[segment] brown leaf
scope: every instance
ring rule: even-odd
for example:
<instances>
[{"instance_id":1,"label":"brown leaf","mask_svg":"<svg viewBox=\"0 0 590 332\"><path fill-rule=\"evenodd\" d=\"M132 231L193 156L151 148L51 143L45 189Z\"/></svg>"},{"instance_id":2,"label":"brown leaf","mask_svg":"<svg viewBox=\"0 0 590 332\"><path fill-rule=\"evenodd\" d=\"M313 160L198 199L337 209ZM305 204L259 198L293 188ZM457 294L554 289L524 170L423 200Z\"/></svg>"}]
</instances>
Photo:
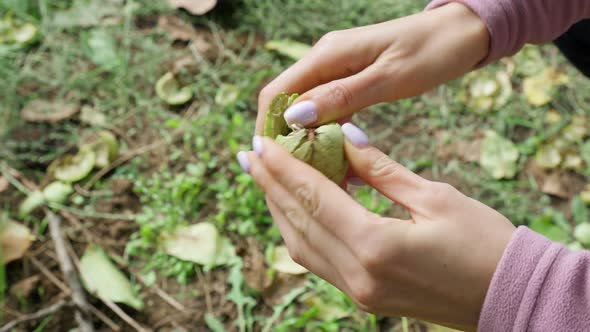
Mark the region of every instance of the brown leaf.
<instances>
[{"instance_id":1,"label":"brown leaf","mask_svg":"<svg viewBox=\"0 0 590 332\"><path fill-rule=\"evenodd\" d=\"M2 253L1 262L5 264L21 258L30 246L35 238L27 227L10 220L0 226L0 252Z\"/></svg>"},{"instance_id":2,"label":"brown leaf","mask_svg":"<svg viewBox=\"0 0 590 332\"><path fill-rule=\"evenodd\" d=\"M447 159L451 159L454 157L458 157L462 160L468 162L478 162L481 154L481 148L483 139L479 137L475 137L470 140L461 140L451 139L452 135L450 132L442 131L438 131L434 134L438 142L438 156Z\"/></svg>"},{"instance_id":3,"label":"brown leaf","mask_svg":"<svg viewBox=\"0 0 590 332\"><path fill-rule=\"evenodd\" d=\"M33 275L33 276L26 278L11 286L10 290L10 294L15 297L24 299L28 298L35 289L39 283L41 279L39 275Z\"/></svg>"},{"instance_id":4,"label":"brown leaf","mask_svg":"<svg viewBox=\"0 0 590 332\"><path fill-rule=\"evenodd\" d=\"M215 7L217 0L168 0L168 3L174 8L182 8L186 9L190 13L196 15L201 15L206 13Z\"/></svg>"},{"instance_id":5,"label":"brown leaf","mask_svg":"<svg viewBox=\"0 0 590 332\"><path fill-rule=\"evenodd\" d=\"M187 41L196 38L197 32L192 25L184 21L177 16L169 15L164 15L159 17L158 22L158 27L169 34L170 38L174 40Z\"/></svg>"},{"instance_id":6,"label":"brown leaf","mask_svg":"<svg viewBox=\"0 0 590 332\"><path fill-rule=\"evenodd\" d=\"M38 99L39 100L34 100L26 105L21 111L21 118L27 121L34 122L42 122L57 123L69 119L78 112L80 108L79 105L60 101L53 101Z\"/></svg>"},{"instance_id":7,"label":"brown leaf","mask_svg":"<svg viewBox=\"0 0 590 332\"><path fill-rule=\"evenodd\" d=\"M0 176L0 193L4 192L9 186L9 184L7 180L2 176Z\"/></svg>"},{"instance_id":8,"label":"brown leaf","mask_svg":"<svg viewBox=\"0 0 590 332\"><path fill-rule=\"evenodd\" d=\"M562 198L569 198L570 194L567 188L563 182L562 176L559 172L555 172L546 177L541 188L542 192L547 194L556 196Z\"/></svg>"}]
</instances>

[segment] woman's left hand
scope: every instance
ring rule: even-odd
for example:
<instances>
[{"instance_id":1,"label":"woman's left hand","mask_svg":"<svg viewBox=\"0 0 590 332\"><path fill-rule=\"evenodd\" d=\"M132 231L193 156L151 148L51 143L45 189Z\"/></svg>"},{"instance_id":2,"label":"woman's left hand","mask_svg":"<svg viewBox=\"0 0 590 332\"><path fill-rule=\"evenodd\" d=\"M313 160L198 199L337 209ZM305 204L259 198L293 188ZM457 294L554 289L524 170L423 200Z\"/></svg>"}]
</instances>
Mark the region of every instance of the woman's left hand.
<instances>
[{"instance_id":1,"label":"woman's left hand","mask_svg":"<svg viewBox=\"0 0 590 332\"><path fill-rule=\"evenodd\" d=\"M313 168L291 156L285 149L266 137L255 137L254 152L242 153L238 156L242 165L265 193L268 206L294 260L345 292L362 310L387 315L403 315L432 321L449 326L469 330L476 329L481 308L493 274L515 228L505 217L487 206L464 195L448 184L429 181L408 170L369 144L363 133L356 127L347 124L342 127L347 138L345 150L353 172L390 199L406 208L412 216L409 220L381 217L370 212L359 204L343 189Z\"/></svg>"}]
</instances>

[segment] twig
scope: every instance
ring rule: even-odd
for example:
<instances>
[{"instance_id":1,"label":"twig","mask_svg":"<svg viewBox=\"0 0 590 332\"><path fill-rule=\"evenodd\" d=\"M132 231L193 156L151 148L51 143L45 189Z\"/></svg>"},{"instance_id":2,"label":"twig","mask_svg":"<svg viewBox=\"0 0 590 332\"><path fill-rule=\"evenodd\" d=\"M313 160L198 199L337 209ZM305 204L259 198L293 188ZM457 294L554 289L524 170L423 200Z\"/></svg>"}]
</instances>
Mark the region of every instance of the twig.
<instances>
[{"instance_id":1,"label":"twig","mask_svg":"<svg viewBox=\"0 0 590 332\"><path fill-rule=\"evenodd\" d=\"M60 310L65 307L69 307L73 305L71 302L64 301L62 300L48 307L31 314L25 315L17 319L11 321L6 324L0 328L0 332L8 332L18 325L22 323L26 323L27 322L36 320L46 316L54 314Z\"/></svg>"},{"instance_id":2,"label":"twig","mask_svg":"<svg viewBox=\"0 0 590 332\"><path fill-rule=\"evenodd\" d=\"M208 280L205 280L205 276L201 271L199 268L195 268L198 278L200 283L201 283L204 290L205 295L205 299L207 310L207 312L213 312L212 302L211 297L211 290L209 286Z\"/></svg>"},{"instance_id":3,"label":"twig","mask_svg":"<svg viewBox=\"0 0 590 332\"><path fill-rule=\"evenodd\" d=\"M90 311L88 304L85 297L84 292L70 258L67 253L65 242L60 226L61 220L58 216L46 208L45 211L48 221L52 240L53 240L59 264L65 279L65 280L72 292L72 299L78 310L75 313L75 318L82 332L92 332L94 329L89 315Z\"/></svg>"},{"instance_id":4,"label":"twig","mask_svg":"<svg viewBox=\"0 0 590 332\"><path fill-rule=\"evenodd\" d=\"M141 332L148 332L152 330L148 329L147 329L139 324L139 323L132 318L126 313L117 305L113 302L107 299L105 299L101 297L101 301L106 305L116 314L123 320L135 329L136 331Z\"/></svg>"},{"instance_id":5,"label":"twig","mask_svg":"<svg viewBox=\"0 0 590 332\"><path fill-rule=\"evenodd\" d=\"M91 304L89 304L90 311L104 323L112 330L116 332L121 331L121 329L116 323L103 313Z\"/></svg>"},{"instance_id":6,"label":"twig","mask_svg":"<svg viewBox=\"0 0 590 332\"><path fill-rule=\"evenodd\" d=\"M36 258L32 256L27 256L36 268L43 274L55 285L64 293L68 296L71 292L71 290L62 282L50 271Z\"/></svg>"},{"instance_id":7,"label":"twig","mask_svg":"<svg viewBox=\"0 0 590 332\"><path fill-rule=\"evenodd\" d=\"M117 167L134 158L138 156L156 149L160 147L170 143L167 139L162 139L152 143L135 149L127 152L121 156L116 160L110 164L100 170L85 184L83 188L87 191L99 180L105 175ZM182 119L186 119L193 115L197 105L195 101L189 107ZM172 141L178 138L183 132L184 127L180 127L172 133Z\"/></svg>"}]
</instances>

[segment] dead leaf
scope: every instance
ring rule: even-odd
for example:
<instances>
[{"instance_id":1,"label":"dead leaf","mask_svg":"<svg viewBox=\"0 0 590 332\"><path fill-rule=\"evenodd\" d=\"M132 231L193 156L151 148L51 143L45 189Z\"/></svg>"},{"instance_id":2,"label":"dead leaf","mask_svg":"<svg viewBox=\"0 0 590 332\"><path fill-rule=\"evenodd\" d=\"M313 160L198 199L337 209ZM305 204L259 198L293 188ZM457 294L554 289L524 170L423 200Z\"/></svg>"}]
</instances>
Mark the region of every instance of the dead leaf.
<instances>
[{"instance_id":1,"label":"dead leaf","mask_svg":"<svg viewBox=\"0 0 590 332\"><path fill-rule=\"evenodd\" d=\"M278 305L282 303L285 296L291 291L296 288L300 287L304 285L307 279L305 275L296 275L280 274L276 274L270 286L263 290L262 295L264 299L266 304L273 306Z\"/></svg>"},{"instance_id":2,"label":"dead leaf","mask_svg":"<svg viewBox=\"0 0 590 332\"><path fill-rule=\"evenodd\" d=\"M92 126L102 127L107 124L107 119L106 115L100 112L94 108L88 105L84 105L81 109L80 120L82 122L88 124Z\"/></svg>"},{"instance_id":3,"label":"dead leaf","mask_svg":"<svg viewBox=\"0 0 590 332\"><path fill-rule=\"evenodd\" d=\"M38 99L27 104L21 111L21 118L27 121L34 122L42 122L57 123L69 119L80 110L78 105L61 101L53 101Z\"/></svg>"},{"instance_id":4,"label":"dead leaf","mask_svg":"<svg viewBox=\"0 0 590 332\"><path fill-rule=\"evenodd\" d=\"M170 15L164 15L159 17L158 22L158 27L167 33L172 40L188 41L195 38L197 34L197 32L192 25L184 21L180 18L176 16Z\"/></svg>"},{"instance_id":5,"label":"dead leaf","mask_svg":"<svg viewBox=\"0 0 590 332\"><path fill-rule=\"evenodd\" d=\"M213 9L217 3L217 0L168 0L168 3L174 8L183 8L192 14L197 15L202 15Z\"/></svg>"},{"instance_id":6,"label":"dead leaf","mask_svg":"<svg viewBox=\"0 0 590 332\"><path fill-rule=\"evenodd\" d=\"M28 298L35 289L39 283L41 279L39 275L33 275L22 280L11 286L10 291L11 295L17 298L24 299Z\"/></svg>"},{"instance_id":7,"label":"dead leaf","mask_svg":"<svg viewBox=\"0 0 590 332\"><path fill-rule=\"evenodd\" d=\"M0 193L4 192L9 186L9 184L7 180L2 176L0 176Z\"/></svg>"},{"instance_id":8,"label":"dead leaf","mask_svg":"<svg viewBox=\"0 0 590 332\"><path fill-rule=\"evenodd\" d=\"M562 180L561 172L555 172L546 177L544 181L541 189L543 193L544 193L562 198L569 198L570 194L567 189Z\"/></svg>"},{"instance_id":9,"label":"dead leaf","mask_svg":"<svg viewBox=\"0 0 590 332\"><path fill-rule=\"evenodd\" d=\"M21 258L30 246L35 238L31 233L28 227L10 220L0 224L0 249L2 263L6 264L10 262Z\"/></svg>"},{"instance_id":10,"label":"dead leaf","mask_svg":"<svg viewBox=\"0 0 590 332\"><path fill-rule=\"evenodd\" d=\"M529 103L533 106L542 106L551 102L556 92L556 88L569 82L568 76L559 72L554 68L549 67L538 74L525 78L523 82L523 91Z\"/></svg>"},{"instance_id":11,"label":"dead leaf","mask_svg":"<svg viewBox=\"0 0 590 332\"><path fill-rule=\"evenodd\" d=\"M261 292L270 287L272 280L271 276L267 271L264 254L260 248L258 242L251 238L247 238L246 254L244 257L244 263L242 271L247 284L255 290Z\"/></svg>"},{"instance_id":12,"label":"dead leaf","mask_svg":"<svg viewBox=\"0 0 590 332\"><path fill-rule=\"evenodd\" d=\"M306 268L298 264L291 258L289 253L287 247L283 245L284 246L278 246L274 248L272 260L269 264L272 268L280 272L290 274L296 275L303 274L309 272Z\"/></svg>"}]
</instances>

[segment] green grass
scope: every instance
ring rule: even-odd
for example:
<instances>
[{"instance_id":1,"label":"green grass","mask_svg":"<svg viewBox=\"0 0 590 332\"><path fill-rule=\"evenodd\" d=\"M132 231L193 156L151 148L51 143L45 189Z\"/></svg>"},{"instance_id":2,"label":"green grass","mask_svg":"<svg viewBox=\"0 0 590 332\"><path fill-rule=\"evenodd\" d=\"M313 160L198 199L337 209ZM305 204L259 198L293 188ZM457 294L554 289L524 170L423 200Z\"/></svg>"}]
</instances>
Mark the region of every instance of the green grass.
<instances>
[{"instance_id":1,"label":"green grass","mask_svg":"<svg viewBox=\"0 0 590 332\"><path fill-rule=\"evenodd\" d=\"M256 94L262 86L293 62L263 49L264 40L286 37L311 44L329 31L374 23L420 11L428 1L398 0L271 1L245 0L222 4L223 9L208 16L192 17L184 12L172 11L158 1L128 1L124 7L115 7L118 24L77 27L74 15L59 24L55 16L73 7L81 10L97 0L51 1L36 0L22 1L11 0L0 3L0 17L9 11L21 20L38 25L42 34L38 44L22 48L0 48L0 142L0 158L37 181L42 180L48 163L65 153L75 151L79 140L85 133L100 130L74 119L57 125L25 123L19 116L20 109L34 99L64 100L89 106L108 118L107 128L119 128L134 145L122 144L129 150L163 139L167 142L152 155L143 154L120 166L93 187L98 192L108 191L110 178L125 178L134 181L133 192L138 198L136 229L126 241L125 253L119 252L152 283L173 278L185 285L195 285L196 265L170 256L159 247L160 234L179 225L209 221L234 242L253 237L263 248L279 244L282 240L265 206L262 194L234 160L236 151L249 149L256 113ZM579 200L560 201L543 194L532 179L527 164L551 131L543 121L545 112L555 108L567 119L574 114L590 116L590 82L577 74L551 46L527 48L510 61L516 65L512 81L516 91L505 106L494 112L480 114L470 111L458 97L464 89L459 79L421 97L376 106L356 116L355 121L365 128L376 145L411 169L432 179L451 182L468 194L499 210L516 224L528 224L543 218L572 234L566 225L588 221L588 210ZM376 331L384 321L381 317L360 313L346 296L319 278L312 276L280 304L273 307L263 303L263 295L248 287L241 270L241 260L228 267L204 272L226 277L229 291L226 299L236 304L236 321L209 313L201 324L219 329L219 323L247 332L266 325L269 330L283 331L304 328L308 331ZM468 141L487 130L492 129L515 142L522 155L519 164L520 176L513 180L494 180L477 165L457 157L440 158L436 132L447 132L451 142ZM547 65L564 68L570 77L569 89L562 89L551 104L541 107L531 107L521 93L521 80ZM150 26L162 14L174 14L205 29L214 49L212 58L201 54L193 47L172 42L165 32ZM185 57L192 64L178 72L178 78L194 92L194 114L185 118L188 106L168 107L156 96L153 86L159 77L174 67L174 61ZM379 214L395 214L397 210L372 188L358 188L354 194L359 202ZM96 197L77 196L70 203L80 209L94 209L99 201ZM321 311L327 307L347 312L344 319L324 319ZM511 68L509 61L480 70L493 73ZM228 89L240 91L232 100L221 100L217 94ZM44 230L42 220L31 220L42 234ZM36 133L34 138L20 138L24 133ZM152 28L138 28L138 22L144 22ZM590 176L589 166L581 173ZM316 297L315 305L305 301ZM104 7L117 6L105 1ZM16 218L15 210L8 215Z\"/></svg>"}]
</instances>

